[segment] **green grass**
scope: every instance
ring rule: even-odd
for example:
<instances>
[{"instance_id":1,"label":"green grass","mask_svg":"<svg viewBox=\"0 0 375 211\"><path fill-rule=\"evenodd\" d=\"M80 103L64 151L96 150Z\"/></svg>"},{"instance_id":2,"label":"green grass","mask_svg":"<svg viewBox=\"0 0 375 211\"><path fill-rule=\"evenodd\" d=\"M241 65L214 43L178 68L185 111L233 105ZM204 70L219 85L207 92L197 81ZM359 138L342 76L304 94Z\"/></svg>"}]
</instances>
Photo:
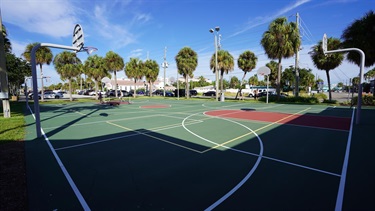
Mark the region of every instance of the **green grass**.
<instances>
[{"instance_id":1,"label":"green grass","mask_svg":"<svg viewBox=\"0 0 375 211\"><path fill-rule=\"evenodd\" d=\"M24 140L26 129L24 117L24 113L25 103L21 102L10 102L11 117L9 118L4 118L3 109L2 103L1 102L0 109L1 107L0 128L0 144L2 144L13 141L17 141Z\"/></svg>"}]
</instances>

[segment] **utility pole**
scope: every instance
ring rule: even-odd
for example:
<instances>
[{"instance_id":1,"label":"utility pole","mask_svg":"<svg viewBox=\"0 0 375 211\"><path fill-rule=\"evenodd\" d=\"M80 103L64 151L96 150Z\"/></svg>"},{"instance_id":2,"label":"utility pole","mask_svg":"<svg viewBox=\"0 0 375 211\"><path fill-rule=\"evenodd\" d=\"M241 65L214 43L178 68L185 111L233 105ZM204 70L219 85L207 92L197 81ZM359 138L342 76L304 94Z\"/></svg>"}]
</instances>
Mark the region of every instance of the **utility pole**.
<instances>
[{"instance_id":1,"label":"utility pole","mask_svg":"<svg viewBox=\"0 0 375 211\"><path fill-rule=\"evenodd\" d=\"M299 71L298 67L299 59L299 50L300 46L297 46L295 60L295 72L296 76L295 74L296 79L295 88L295 96L298 97L299 95ZM300 39L299 30L299 13L297 13L296 16L296 28L297 26L296 30L298 31L298 39Z\"/></svg>"},{"instance_id":2,"label":"utility pole","mask_svg":"<svg viewBox=\"0 0 375 211\"><path fill-rule=\"evenodd\" d=\"M164 69L164 82L163 95L165 98L165 92L166 76L166 69L168 66L168 64L166 60L166 55L167 47L165 47L164 52L164 61L162 65L162 66Z\"/></svg>"},{"instance_id":3,"label":"utility pole","mask_svg":"<svg viewBox=\"0 0 375 211\"><path fill-rule=\"evenodd\" d=\"M6 67L6 59L5 52L4 37L2 33L0 36L0 98L2 102L3 106L3 110L4 118L10 118L11 116L9 100L9 96L8 79ZM0 11L0 26L2 30L2 20L1 9Z\"/></svg>"}]
</instances>

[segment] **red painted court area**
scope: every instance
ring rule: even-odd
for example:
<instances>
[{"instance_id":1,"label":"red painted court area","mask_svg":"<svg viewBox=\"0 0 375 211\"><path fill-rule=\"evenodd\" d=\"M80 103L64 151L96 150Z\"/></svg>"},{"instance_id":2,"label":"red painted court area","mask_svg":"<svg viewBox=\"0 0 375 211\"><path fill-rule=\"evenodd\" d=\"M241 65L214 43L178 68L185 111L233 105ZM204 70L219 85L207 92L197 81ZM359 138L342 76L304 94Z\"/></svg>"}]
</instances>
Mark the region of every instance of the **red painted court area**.
<instances>
[{"instance_id":1,"label":"red painted court area","mask_svg":"<svg viewBox=\"0 0 375 211\"><path fill-rule=\"evenodd\" d=\"M343 130L350 130L350 123L351 119L342 117L323 116L304 114L291 114L272 112L247 111L241 110L216 110L212 111L205 112L206 115L215 116L238 119L259 121L266 122L271 122L279 124L285 124L303 126L332 129Z\"/></svg>"}]
</instances>

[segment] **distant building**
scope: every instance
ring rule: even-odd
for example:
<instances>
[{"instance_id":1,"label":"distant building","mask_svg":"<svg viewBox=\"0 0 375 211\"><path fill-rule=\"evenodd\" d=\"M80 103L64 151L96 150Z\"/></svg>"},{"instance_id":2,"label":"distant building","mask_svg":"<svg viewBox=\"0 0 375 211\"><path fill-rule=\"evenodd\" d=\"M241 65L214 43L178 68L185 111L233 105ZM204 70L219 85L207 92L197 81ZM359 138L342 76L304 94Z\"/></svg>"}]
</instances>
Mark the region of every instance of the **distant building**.
<instances>
[{"instance_id":1,"label":"distant building","mask_svg":"<svg viewBox=\"0 0 375 211\"><path fill-rule=\"evenodd\" d=\"M123 90L127 91L139 89L143 88L144 89L148 89L149 84L148 82L144 80L140 80L135 83L137 84L134 84L134 80L133 79L123 78L119 78L121 79L117 79L117 83L118 87L119 90ZM161 89L165 88L164 87L164 82L163 78L158 78L160 79L156 80L153 84L152 90ZM111 90L115 89L115 81L114 79L110 79L104 82L105 85L104 86L107 90ZM174 90L175 88L176 87L170 86L165 86L166 90ZM170 80L166 80L166 85L168 82ZM162 79L162 81L159 80Z\"/></svg>"}]
</instances>

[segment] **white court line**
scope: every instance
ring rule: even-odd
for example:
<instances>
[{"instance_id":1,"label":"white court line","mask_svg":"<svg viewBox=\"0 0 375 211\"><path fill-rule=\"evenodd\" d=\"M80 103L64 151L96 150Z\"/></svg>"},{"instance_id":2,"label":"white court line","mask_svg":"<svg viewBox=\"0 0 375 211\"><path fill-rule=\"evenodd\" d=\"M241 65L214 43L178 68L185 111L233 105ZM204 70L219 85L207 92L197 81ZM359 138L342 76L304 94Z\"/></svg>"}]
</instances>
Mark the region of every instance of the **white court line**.
<instances>
[{"instance_id":1,"label":"white court line","mask_svg":"<svg viewBox=\"0 0 375 211\"><path fill-rule=\"evenodd\" d=\"M260 149L256 163L253 166L245 177L234 187L228 192L205 210L211 210L218 206L219 205L228 198L234 193L250 178L257 168L262 158L263 152L263 145L262 141L258 135L253 130L242 124L231 120L227 119L220 118L220 119L234 123L239 125L245 128L253 133L257 137L260 147ZM217 143L209 140L198 135L198 134L194 133L185 127L185 121L189 118L198 114L192 114L184 119L182 123L182 125L186 131L187 131L193 135L207 142L220 146L220 144ZM240 150L237 150L230 147L225 146L221 146L227 149L240 152Z\"/></svg>"},{"instance_id":2,"label":"white court line","mask_svg":"<svg viewBox=\"0 0 375 211\"><path fill-rule=\"evenodd\" d=\"M353 126L354 115L355 113L355 108L353 108L351 123L350 130L348 137L347 145L345 155L342 171L341 176L338 193L336 201L335 211L341 211L342 209L343 201L344 197L344 193L346 178L347 171L348 165L349 157L351 142Z\"/></svg>"},{"instance_id":3,"label":"white court line","mask_svg":"<svg viewBox=\"0 0 375 211\"><path fill-rule=\"evenodd\" d=\"M59 157L56 152L42 128L41 129L41 133L43 134L44 138L56 160L59 166L67 180L75 194L80 203L82 207L85 211L89 211L91 210L81 193L77 187L74 182L64 165ZM35 120L35 116L32 111L30 107L28 106L29 109L31 113Z\"/></svg>"}]
</instances>

